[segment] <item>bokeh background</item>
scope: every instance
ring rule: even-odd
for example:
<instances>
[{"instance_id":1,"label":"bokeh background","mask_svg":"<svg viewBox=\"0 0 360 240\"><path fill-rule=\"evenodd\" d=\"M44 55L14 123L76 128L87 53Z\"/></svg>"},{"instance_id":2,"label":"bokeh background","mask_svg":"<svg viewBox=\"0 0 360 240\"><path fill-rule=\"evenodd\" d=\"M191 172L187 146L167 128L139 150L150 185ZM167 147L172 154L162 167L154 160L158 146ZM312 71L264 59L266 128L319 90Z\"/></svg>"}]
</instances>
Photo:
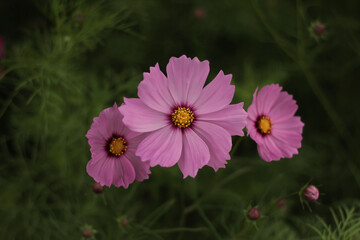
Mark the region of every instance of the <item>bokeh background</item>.
<instances>
[{"instance_id":1,"label":"bokeh background","mask_svg":"<svg viewBox=\"0 0 360 240\"><path fill-rule=\"evenodd\" d=\"M360 30L359 1L314 0L310 1L256 0L193 1L171 0L152 1L146 0L80 0L76 1L66 0L0 0L0 35L5 41L5 55L1 61L0 100L0 239L81 239L83 227L91 229L93 233L90 239L281 239L360 239L360 204L359 120ZM258 156L255 143L248 137L242 138L226 168L215 173L209 166L201 169L195 179L183 177L177 166L170 168L153 167L150 179L140 183L136 182L127 189L107 188L99 195L92 191L93 179L86 174L85 167L91 155L85 135L93 119L103 109L122 102L123 96L136 97L138 84L142 79L142 73L158 63L163 71L170 57L184 55L210 61L210 80L221 70L233 74L232 84L237 85L233 103L244 102L246 110L251 103L254 89L272 83L278 83L296 99L299 106L297 113L305 123L302 146L297 156L277 162L266 163ZM322 194L317 202L302 206L297 193L307 182L316 185ZM246 214L249 207L257 207L263 216L257 221L248 221ZM318 20L326 29L320 33L313 30ZM284 206L278 206L277 199L285 197ZM233 143L238 142L238 137L233 137Z\"/></svg>"}]
</instances>

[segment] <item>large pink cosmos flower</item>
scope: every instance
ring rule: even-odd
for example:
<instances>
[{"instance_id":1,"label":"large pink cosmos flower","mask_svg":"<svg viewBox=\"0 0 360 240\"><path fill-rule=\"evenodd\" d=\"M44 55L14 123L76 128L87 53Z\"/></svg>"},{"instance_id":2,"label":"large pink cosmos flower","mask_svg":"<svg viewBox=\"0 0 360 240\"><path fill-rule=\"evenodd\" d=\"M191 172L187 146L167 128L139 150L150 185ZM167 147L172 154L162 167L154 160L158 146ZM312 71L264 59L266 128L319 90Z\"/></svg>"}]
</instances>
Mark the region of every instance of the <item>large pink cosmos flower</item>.
<instances>
[{"instance_id":1,"label":"large pink cosmos flower","mask_svg":"<svg viewBox=\"0 0 360 240\"><path fill-rule=\"evenodd\" d=\"M248 119L246 127L250 136L257 144L259 155L266 161L280 160L280 158L291 158L294 154L298 154L298 150L301 146L302 132L304 124L301 122L300 117L294 116L295 113L298 107L295 100L287 92L281 91L283 89L277 83L263 87L257 95L257 88L253 96L253 101L248 110Z\"/></svg>"},{"instance_id":2,"label":"large pink cosmos flower","mask_svg":"<svg viewBox=\"0 0 360 240\"><path fill-rule=\"evenodd\" d=\"M151 166L159 165L165 167L170 167L177 163L185 178L188 176L195 177L199 169L206 165L211 166L215 171L225 167L226 161L230 159L229 152L232 146L231 135L244 135L242 130L246 123L247 114L243 108L243 103L229 105L234 95L235 87L230 84L232 75L225 75L221 70L213 81L204 87L205 82L209 72L209 61L200 62L198 58L190 59L183 55L179 58L172 57L167 66L167 78L161 71L158 64L150 68L150 73L144 73L144 79L138 86L139 99L134 98L130 99L124 98L125 104L120 107L120 111L124 116L123 123L133 131L150 134L139 144L136 153L144 162L148 161Z\"/></svg>"},{"instance_id":3,"label":"large pink cosmos flower","mask_svg":"<svg viewBox=\"0 0 360 240\"><path fill-rule=\"evenodd\" d=\"M113 107L105 109L101 112L99 117L95 117L90 129L86 135L88 142L91 147L90 151L91 151L92 158L88 163L86 168L88 173L94 180L102 185L109 186L113 185L117 187L123 186L125 189L133 182L136 180L141 181L148 178L150 173L149 164L141 161L140 158L135 155L135 151L139 143L145 137L137 133L130 131L122 122L123 117L119 111L116 102Z\"/></svg>"}]
</instances>

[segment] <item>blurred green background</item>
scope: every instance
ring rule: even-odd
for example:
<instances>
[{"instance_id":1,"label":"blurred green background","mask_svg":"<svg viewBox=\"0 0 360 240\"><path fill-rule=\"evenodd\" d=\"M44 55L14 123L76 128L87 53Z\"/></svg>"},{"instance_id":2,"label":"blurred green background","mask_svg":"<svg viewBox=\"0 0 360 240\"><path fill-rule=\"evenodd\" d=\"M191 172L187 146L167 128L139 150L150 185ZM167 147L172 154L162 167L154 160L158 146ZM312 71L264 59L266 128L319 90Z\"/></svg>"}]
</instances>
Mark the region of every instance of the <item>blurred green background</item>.
<instances>
[{"instance_id":1,"label":"blurred green background","mask_svg":"<svg viewBox=\"0 0 360 240\"><path fill-rule=\"evenodd\" d=\"M0 80L0 239L82 239L82 228L89 225L96 233L92 239L290 239L360 239L360 203L359 120L360 30L359 1L315 0L311 1L257 0L192 1L170 0L153 1L145 0L106 0L90 1L50 0L46 1L0 0L0 36L6 40L5 56L0 62L2 73ZM85 167L91 156L85 135L93 119L104 108L111 107L114 101L120 104L124 96L136 97L138 84L142 79L142 74L158 62L163 72L170 57L183 55L210 60L210 80L221 70L233 74L232 84L237 85L233 103L245 102L245 109L250 105L255 88L271 83L278 83L296 99L299 106L297 113L305 124L302 147L296 157L266 164L258 155L255 143L248 137L243 138L226 167L216 173L209 167L202 168L195 179L184 179L177 166L170 168L153 167L149 180L133 184L127 189L106 188L100 195L92 192L93 179L87 175ZM321 193L318 203L310 204L312 210L302 206L297 195L286 198L284 208L276 204L277 199L298 191L309 181L318 187ZM261 220L251 222L246 217L247 209L257 206L262 214ZM318 20L327 27L323 34L316 35L311 27ZM233 143L238 142L238 137L233 137Z\"/></svg>"}]
</instances>

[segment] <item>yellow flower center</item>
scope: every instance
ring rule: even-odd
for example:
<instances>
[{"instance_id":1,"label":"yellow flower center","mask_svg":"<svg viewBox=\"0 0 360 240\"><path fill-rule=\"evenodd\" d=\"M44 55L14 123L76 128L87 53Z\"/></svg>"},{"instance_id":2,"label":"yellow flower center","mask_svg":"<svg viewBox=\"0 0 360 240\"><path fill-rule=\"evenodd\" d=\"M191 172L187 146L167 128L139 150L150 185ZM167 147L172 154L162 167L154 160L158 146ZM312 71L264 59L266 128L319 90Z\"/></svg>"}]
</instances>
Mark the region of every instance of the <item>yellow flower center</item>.
<instances>
[{"instance_id":1,"label":"yellow flower center","mask_svg":"<svg viewBox=\"0 0 360 240\"><path fill-rule=\"evenodd\" d=\"M256 124L257 128L260 132L261 133L265 135L270 134L271 132L272 126L271 119L267 117L263 116L261 116L257 122Z\"/></svg>"},{"instance_id":2,"label":"yellow flower center","mask_svg":"<svg viewBox=\"0 0 360 240\"><path fill-rule=\"evenodd\" d=\"M114 155L117 156L121 156L127 149L127 145L125 139L122 137L116 137L118 138L113 137L109 145L109 152Z\"/></svg>"},{"instance_id":3,"label":"yellow flower center","mask_svg":"<svg viewBox=\"0 0 360 240\"><path fill-rule=\"evenodd\" d=\"M176 108L172 114L172 121L174 125L179 127L181 128L185 128L190 126L194 120L194 115L192 111L189 108L185 107L178 107L177 110Z\"/></svg>"}]
</instances>

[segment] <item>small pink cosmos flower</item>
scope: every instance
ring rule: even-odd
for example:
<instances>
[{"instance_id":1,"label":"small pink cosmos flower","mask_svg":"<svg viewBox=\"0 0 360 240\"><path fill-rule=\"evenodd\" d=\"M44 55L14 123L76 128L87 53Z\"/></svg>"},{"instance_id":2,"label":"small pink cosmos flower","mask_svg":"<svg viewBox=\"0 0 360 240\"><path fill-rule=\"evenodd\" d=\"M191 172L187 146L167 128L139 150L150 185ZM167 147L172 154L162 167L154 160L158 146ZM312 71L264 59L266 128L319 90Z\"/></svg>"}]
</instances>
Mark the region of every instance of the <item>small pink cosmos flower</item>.
<instances>
[{"instance_id":1,"label":"small pink cosmos flower","mask_svg":"<svg viewBox=\"0 0 360 240\"><path fill-rule=\"evenodd\" d=\"M243 103L229 105L234 95L235 86L230 85L232 75L225 75L221 70L213 81L203 87L209 72L209 61L201 61L197 58L191 59L184 55L179 58L172 57L167 66L167 77L162 73L158 64L150 68L150 73L144 73L144 79L138 86L139 99L135 98L124 98L125 104L119 108L124 117L123 122L130 129L137 132L150 134L139 144L136 153L144 162L148 161L151 166L159 165L163 167L171 167L177 163L185 178L188 176L195 177L199 169L208 164L216 171L220 168L224 168L226 163L230 158L229 152L232 146L231 135L244 135L243 130L246 123L247 114L243 108Z\"/></svg>"},{"instance_id":2,"label":"small pink cosmos flower","mask_svg":"<svg viewBox=\"0 0 360 240\"><path fill-rule=\"evenodd\" d=\"M286 92L277 84L264 86L257 94L257 88L254 94L252 103L248 109L248 119L246 127L250 136L257 144L258 152L261 158L267 161L280 160L280 158L291 158L294 154L298 154L298 150L301 146L302 132L304 124L301 122L300 117L294 115L298 107L295 100Z\"/></svg>"},{"instance_id":3,"label":"small pink cosmos flower","mask_svg":"<svg viewBox=\"0 0 360 240\"><path fill-rule=\"evenodd\" d=\"M95 117L91 126L86 135L89 144L92 157L88 163L86 168L87 172L94 180L102 185L109 186L113 185L117 187L123 186L125 189L133 182L136 180L141 181L148 178L150 172L148 163L144 163L135 155L135 151L139 143L144 137L137 133L130 131L122 122L123 117L115 103L113 107L105 109L100 113L99 117Z\"/></svg>"}]
</instances>

